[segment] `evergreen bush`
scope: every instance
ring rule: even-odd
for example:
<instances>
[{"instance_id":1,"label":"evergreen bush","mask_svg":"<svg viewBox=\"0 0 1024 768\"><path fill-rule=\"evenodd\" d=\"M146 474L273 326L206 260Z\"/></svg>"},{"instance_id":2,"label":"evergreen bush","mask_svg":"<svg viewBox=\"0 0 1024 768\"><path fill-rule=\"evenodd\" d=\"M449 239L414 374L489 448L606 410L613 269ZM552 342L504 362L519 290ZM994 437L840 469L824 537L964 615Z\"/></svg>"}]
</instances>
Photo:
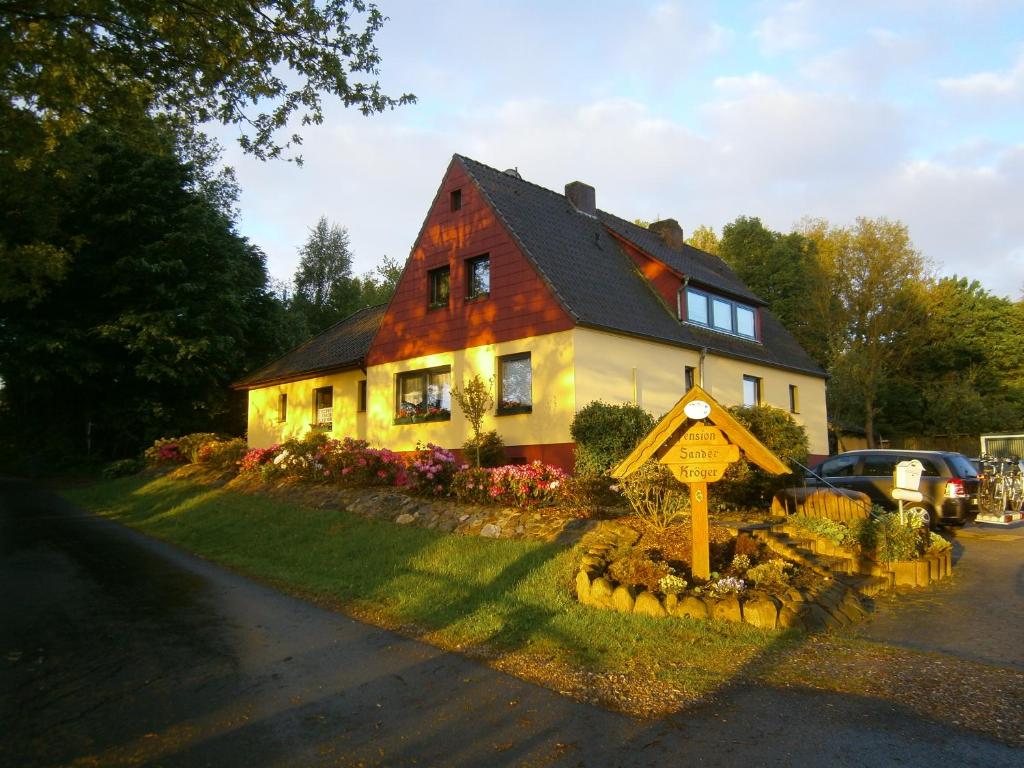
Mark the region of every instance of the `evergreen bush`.
<instances>
[{"instance_id":1,"label":"evergreen bush","mask_svg":"<svg viewBox=\"0 0 1024 768\"><path fill-rule=\"evenodd\" d=\"M731 415L751 432L765 446L784 461L792 459L802 464L807 464L809 445L806 430L784 411L770 406L735 406L728 409ZM718 501L727 505L742 507L767 507L776 492L795 483L792 474L774 476L764 472L742 458L731 465L720 482L715 483L713 490Z\"/></svg>"},{"instance_id":2,"label":"evergreen bush","mask_svg":"<svg viewBox=\"0 0 1024 768\"><path fill-rule=\"evenodd\" d=\"M580 410L573 419L570 430L572 438L576 442L575 455L575 466L577 474L593 475L606 473L629 454L654 426L655 420L647 411L633 404L611 404L600 401L593 401Z\"/></svg>"},{"instance_id":3,"label":"evergreen bush","mask_svg":"<svg viewBox=\"0 0 1024 768\"><path fill-rule=\"evenodd\" d=\"M504 465L506 462L504 442L496 430L491 430L469 439L463 445L463 457L471 467L496 467Z\"/></svg>"}]
</instances>

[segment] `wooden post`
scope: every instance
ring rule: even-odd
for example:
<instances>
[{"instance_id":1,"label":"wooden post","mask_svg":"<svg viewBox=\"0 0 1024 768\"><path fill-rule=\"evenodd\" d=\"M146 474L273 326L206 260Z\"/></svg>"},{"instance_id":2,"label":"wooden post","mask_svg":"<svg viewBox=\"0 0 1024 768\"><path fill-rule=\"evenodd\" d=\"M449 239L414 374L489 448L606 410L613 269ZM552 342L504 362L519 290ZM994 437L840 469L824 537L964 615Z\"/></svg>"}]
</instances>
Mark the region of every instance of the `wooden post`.
<instances>
[{"instance_id":1,"label":"wooden post","mask_svg":"<svg viewBox=\"0 0 1024 768\"><path fill-rule=\"evenodd\" d=\"M710 551L709 524L707 498L707 483L701 482L689 483L690 490L692 530L692 560L691 567L693 576L706 581L710 576Z\"/></svg>"}]
</instances>

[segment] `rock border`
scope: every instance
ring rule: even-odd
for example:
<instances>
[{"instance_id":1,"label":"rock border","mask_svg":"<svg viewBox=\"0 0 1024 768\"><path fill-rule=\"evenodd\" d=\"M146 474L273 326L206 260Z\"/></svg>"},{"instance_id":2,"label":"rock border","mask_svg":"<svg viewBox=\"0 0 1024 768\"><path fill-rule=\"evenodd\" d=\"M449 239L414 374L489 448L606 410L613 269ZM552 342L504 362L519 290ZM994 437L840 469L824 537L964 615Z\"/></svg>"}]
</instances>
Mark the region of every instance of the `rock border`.
<instances>
[{"instance_id":1,"label":"rock border","mask_svg":"<svg viewBox=\"0 0 1024 768\"><path fill-rule=\"evenodd\" d=\"M594 608L661 618L669 616L742 623L765 630L800 629L809 632L849 627L860 622L867 613L865 591L877 592L888 587L901 586L924 586L934 581L947 578L952 571L952 554L950 550L930 554L920 559L885 564L871 563L879 572L834 572L819 562L804 562L821 575L821 585L813 589L791 588L780 594L755 590L738 595L715 597L704 595L658 595L641 587L619 584L608 577L609 554L618 548L632 546L641 538L637 531L622 523L604 521L584 537L580 569L575 576L575 593L581 604ZM834 555L837 547L827 543Z\"/></svg>"}]
</instances>

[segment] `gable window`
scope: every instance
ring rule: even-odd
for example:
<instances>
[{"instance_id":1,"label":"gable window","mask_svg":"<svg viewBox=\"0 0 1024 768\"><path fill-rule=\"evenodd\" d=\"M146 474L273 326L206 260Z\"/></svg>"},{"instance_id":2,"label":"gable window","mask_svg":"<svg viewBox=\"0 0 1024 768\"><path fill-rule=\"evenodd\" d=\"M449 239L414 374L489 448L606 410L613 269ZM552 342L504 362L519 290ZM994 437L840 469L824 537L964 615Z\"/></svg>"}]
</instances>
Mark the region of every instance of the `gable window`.
<instances>
[{"instance_id":1,"label":"gable window","mask_svg":"<svg viewBox=\"0 0 1024 768\"><path fill-rule=\"evenodd\" d=\"M287 394L281 393L278 398L278 422L282 423L287 421Z\"/></svg>"},{"instance_id":2,"label":"gable window","mask_svg":"<svg viewBox=\"0 0 1024 768\"><path fill-rule=\"evenodd\" d=\"M467 260L467 281L468 279L466 298L470 300L487 297L489 295L490 285L489 254Z\"/></svg>"},{"instance_id":3,"label":"gable window","mask_svg":"<svg viewBox=\"0 0 1024 768\"><path fill-rule=\"evenodd\" d=\"M333 387L328 386L320 388L314 390L314 396L313 400L314 410L314 416L313 427L320 429L328 430L332 429L333 415Z\"/></svg>"},{"instance_id":4,"label":"gable window","mask_svg":"<svg viewBox=\"0 0 1024 768\"><path fill-rule=\"evenodd\" d=\"M710 294L694 288L687 288L686 294L687 312L687 320L692 323L712 328L719 331L752 339L757 339L756 316L754 308L732 300Z\"/></svg>"},{"instance_id":5,"label":"gable window","mask_svg":"<svg viewBox=\"0 0 1024 768\"><path fill-rule=\"evenodd\" d=\"M789 385L789 390L790 412L795 414L799 414L799 391L797 385Z\"/></svg>"},{"instance_id":6,"label":"gable window","mask_svg":"<svg viewBox=\"0 0 1024 768\"><path fill-rule=\"evenodd\" d=\"M357 385L357 412L365 412L367 408L367 380L360 380Z\"/></svg>"},{"instance_id":7,"label":"gable window","mask_svg":"<svg viewBox=\"0 0 1024 768\"><path fill-rule=\"evenodd\" d=\"M762 388L761 386L762 382L761 378L745 375L743 378L743 402L744 406L756 406L761 404Z\"/></svg>"},{"instance_id":8,"label":"gable window","mask_svg":"<svg viewBox=\"0 0 1024 768\"><path fill-rule=\"evenodd\" d=\"M448 307L450 287L450 267L446 266L428 271L428 278L429 294L428 303L430 308Z\"/></svg>"},{"instance_id":9,"label":"gable window","mask_svg":"<svg viewBox=\"0 0 1024 768\"><path fill-rule=\"evenodd\" d=\"M694 366L685 366L684 373L684 382L685 390L688 391L694 387L696 370Z\"/></svg>"},{"instance_id":10,"label":"gable window","mask_svg":"<svg viewBox=\"0 0 1024 768\"><path fill-rule=\"evenodd\" d=\"M451 417L450 365L434 368L401 373L396 375L396 399L395 424L407 424L428 421L447 420Z\"/></svg>"},{"instance_id":11,"label":"gable window","mask_svg":"<svg viewBox=\"0 0 1024 768\"><path fill-rule=\"evenodd\" d=\"M457 189L450 193L450 210L453 212L461 209L462 202L461 189Z\"/></svg>"},{"instance_id":12,"label":"gable window","mask_svg":"<svg viewBox=\"0 0 1024 768\"><path fill-rule=\"evenodd\" d=\"M497 415L505 415L532 412L532 371L531 354L529 352L498 357L499 377L499 385Z\"/></svg>"}]
</instances>

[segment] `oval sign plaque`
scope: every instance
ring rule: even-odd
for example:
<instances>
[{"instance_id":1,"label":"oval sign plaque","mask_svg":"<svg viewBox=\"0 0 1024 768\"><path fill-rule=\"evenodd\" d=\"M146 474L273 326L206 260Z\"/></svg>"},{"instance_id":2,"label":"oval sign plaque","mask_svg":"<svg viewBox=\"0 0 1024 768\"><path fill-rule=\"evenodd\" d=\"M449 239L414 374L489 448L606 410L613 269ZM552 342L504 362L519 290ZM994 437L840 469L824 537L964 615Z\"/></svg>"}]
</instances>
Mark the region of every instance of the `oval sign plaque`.
<instances>
[{"instance_id":1,"label":"oval sign plaque","mask_svg":"<svg viewBox=\"0 0 1024 768\"><path fill-rule=\"evenodd\" d=\"M711 413L711 408L709 404L702 400L694 400L684 405L684 412L687 417L693 420L700 420L705 418Z\"/></svg>"}]
</instances>

